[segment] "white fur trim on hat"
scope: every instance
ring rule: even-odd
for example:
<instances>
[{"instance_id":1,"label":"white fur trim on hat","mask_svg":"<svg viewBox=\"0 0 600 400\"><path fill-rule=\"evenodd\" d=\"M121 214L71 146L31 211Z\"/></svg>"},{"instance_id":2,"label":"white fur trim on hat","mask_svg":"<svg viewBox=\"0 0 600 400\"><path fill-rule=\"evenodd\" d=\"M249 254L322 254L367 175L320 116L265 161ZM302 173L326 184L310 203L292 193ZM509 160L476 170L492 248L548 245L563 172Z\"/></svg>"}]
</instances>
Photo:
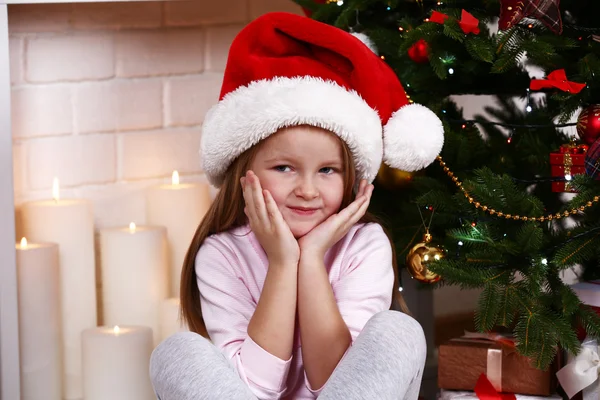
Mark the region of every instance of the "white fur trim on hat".
<instances>
[{"instance_id":1,"label":"white fur trim on hat","mask_svg":"<svg viewBox=\"0 0 600 400\"><path fill-rule=\"evenodd\" d=\"M355 37L368 47L371 51L377 55L378 55L378 51L377 47L373 41L370 37L363 33L353 32L351 32L351 35Z\"/></svg>"},{"instance_id":2,"label":"white fur trim on hat","mask_svg":"<svg viewBox=\"0 0 600 400\"><path fill-rule=\"evenodd\" d=\"M444 141L444 129L441 121L431 110L419 104L412 104L404 105L392 115L384 128L384 162L391 167L410 172L422 169L432 163L441 152Z\"/></svg>"},{"instance_id":3,"label":"white fur trim on hat","mask_svg":"<svg viewBox=\"0 0 600 400\"><path fill-rule=\"evenodd\" d=\"M381 120L376 111L365 102L356 91L344 89L335 82L309 76L289 78L277 77L273 79L256 81L229 93L207 113L202 129L201 147L200 151L204 170L210 182L218 187L222 184L225 171L239 155L281 128L306 124L326 129L338 135L348 146L353 155L358 178L364 178L370 182L374 180L381 163L383 152L383 144Z\"/></svg>"}]
</instances>

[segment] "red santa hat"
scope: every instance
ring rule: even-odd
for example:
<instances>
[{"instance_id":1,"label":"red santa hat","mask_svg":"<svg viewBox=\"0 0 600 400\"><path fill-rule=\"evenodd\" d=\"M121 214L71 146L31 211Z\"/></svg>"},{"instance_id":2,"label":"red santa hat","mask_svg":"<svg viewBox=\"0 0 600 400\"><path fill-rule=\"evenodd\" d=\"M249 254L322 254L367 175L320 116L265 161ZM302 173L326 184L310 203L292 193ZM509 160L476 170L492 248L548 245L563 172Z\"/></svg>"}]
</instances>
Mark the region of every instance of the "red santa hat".
<instances>
[{"instance_id":1,"label":"red santa hat","mask_svg":"<svg viewBox=\"0 0 600 400\"><path fill-rule=\"evenodd\" d=\"M430 110L422 105L410 104L399 80L391 68L358 38L340 29L302 16L285 13L268 13L254 20L241 31L231 45L219 101L207 114L202 127L201 154L204 170L210 182L217 186L221 185L226 170L240 154L284 127L307 125L323 128L336 134L347 144L353 156L358 177L372 182L376 176L382 160L391 167L406 171L420 170L433 162L443 146L443 126L438 117Z\"/></svg>"}]
</instances>

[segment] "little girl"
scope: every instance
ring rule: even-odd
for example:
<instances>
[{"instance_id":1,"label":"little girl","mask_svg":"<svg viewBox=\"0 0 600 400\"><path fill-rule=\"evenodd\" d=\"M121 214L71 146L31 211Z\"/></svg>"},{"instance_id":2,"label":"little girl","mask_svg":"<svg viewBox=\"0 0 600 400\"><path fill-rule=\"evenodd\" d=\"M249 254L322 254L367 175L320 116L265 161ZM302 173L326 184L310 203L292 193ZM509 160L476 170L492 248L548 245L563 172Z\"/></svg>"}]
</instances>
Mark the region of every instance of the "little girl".
<instances>
[{"instance_id":1,"label":"little girl","mask_svg":"<svg viewBox=\"0 0 600 400\"><path fill-rule=\"evenodd\" d=\"M307 18L285 13L271 13L258 18L243 29L231 46L219 103L208 112L203 125L201 154L206 177L221 190L195 234L184 264L181 285L182 314L192 332L176 334L159 345L152 355L150 373L156 394L160 400L239 399L312 399L341 400L364 399L417 399L426 355L425 339L420 325L407 314L389 309L407 311L399 295L393 246L381 226L366 212L373 188L371 184L383 160L393 167L409 171L423 168L434 160L444 142L441 122L426 108L409 102L394 72L354 35Z\"/></svg>"}]
</instances>

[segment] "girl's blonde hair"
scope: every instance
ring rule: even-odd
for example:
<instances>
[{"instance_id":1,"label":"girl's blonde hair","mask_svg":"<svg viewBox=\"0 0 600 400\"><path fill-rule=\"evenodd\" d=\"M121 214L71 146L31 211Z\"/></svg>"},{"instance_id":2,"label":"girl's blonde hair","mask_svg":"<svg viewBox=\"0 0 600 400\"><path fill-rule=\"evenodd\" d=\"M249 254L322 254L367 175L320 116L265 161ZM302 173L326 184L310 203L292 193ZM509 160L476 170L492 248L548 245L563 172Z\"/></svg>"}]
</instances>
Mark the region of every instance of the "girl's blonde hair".
<instances>
[{"instance_id":1,"label":"girl's blonde hair","mask_svg":"<svg viewBox=\"0 0 600 400\"><path fill-rule=\"evenodd\" d=\"M198 251L206 238L211 235L229 230L247 223L247 218L244 213L244 201L239 178L244 177L261 145L257 144L239 156L227 170L224 181L220 190L196 231L186 255L182 271L180 290L181 310L182 319L187 323L190 330L208 338L208 334L204 322L201 309L200 296L195 271L195 259ZM340 209L347 207L354 199L353 189L355 180L355 167L353 158L347 145L340 139L342 146L342 157L344 173L344 192ZM399 285L398 273L395 250L389 232L384 228L392 247L392 260L395 279L393 288L391 309L409 314L408 309L404 300L398 289ZM366 223L372 222L380 223L376 217L367 212L359 222Z\"/></svg>"}]
</instances>

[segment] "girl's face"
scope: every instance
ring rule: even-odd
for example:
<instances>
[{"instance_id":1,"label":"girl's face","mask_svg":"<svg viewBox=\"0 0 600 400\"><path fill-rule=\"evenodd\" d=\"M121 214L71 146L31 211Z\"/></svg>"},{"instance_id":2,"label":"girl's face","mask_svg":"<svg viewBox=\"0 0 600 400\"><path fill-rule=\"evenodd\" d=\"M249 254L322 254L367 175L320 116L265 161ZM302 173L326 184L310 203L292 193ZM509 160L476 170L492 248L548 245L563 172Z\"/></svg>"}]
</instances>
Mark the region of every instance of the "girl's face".
<instances>
[{"instance_id":1,"label":"girl's face","mask_svg":"<svg viewBox=\"0 0 600 400\"><path fill-rule=\"evenodd\" d=\"M344 192L344 177L342 151L342 145L339 138L332 133L319 128L308 126L297 126L283 129L267 138L261 145L249 168L259 177L262 188L268 190L272 195L282 215L296 238L302 237L339 210Z\"/></svg>"}]
</instances>

